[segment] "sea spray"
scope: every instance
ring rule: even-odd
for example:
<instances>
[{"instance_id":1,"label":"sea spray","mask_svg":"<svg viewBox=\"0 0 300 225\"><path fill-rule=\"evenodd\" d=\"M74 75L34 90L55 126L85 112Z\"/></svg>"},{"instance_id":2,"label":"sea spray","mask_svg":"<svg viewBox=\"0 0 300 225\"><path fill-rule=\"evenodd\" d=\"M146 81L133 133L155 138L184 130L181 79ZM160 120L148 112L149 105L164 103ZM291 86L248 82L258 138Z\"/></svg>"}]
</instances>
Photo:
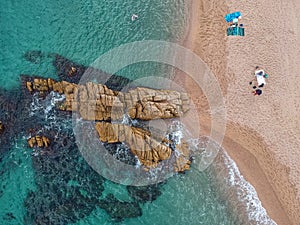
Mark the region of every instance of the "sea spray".
<instances>
[{"instance_id":1,"label":"sea spray","mask_svg":"<svg viewBox=\"0 0 300 225\"><path fill-rule=\"evenodd\" d=\"M32 127L34 131L33 133L27 135L29 139L33 135L47 135L50 130L55 131L55 135L52 137L55 139L50 141L58 140L61 134L65 132L72 132L73 127L72 126L71 114L68 112L63 112L57 109L58 105L64 102L65 96L58 93L51 91L45 98L41 97L38 93L33 94L32 99L30 106L29 113L29 117L34 118L35 119L35 123Z\"/></svg>"},{"instance_id":2,"label":"sea spray","mask_svg":"<svg viewBox=\"0 0 300 225\"><path fill-rule=\"evenodd\" d=\"M262 205L256 191L252 185L244 179L239 170L236 164L229 156L224 150L220 150L219 154L214 163L209 169L209 172L216 178L214 182L217 189L222 197L227 201L230 208L234 216L238 217L237 219L243 224L248 224L252 225L256 224L265 225L276 225L276 223L270 218L265 209Z\"/></svg>"},{"instance_id":3,"label":"sea spray","mask_svg":"<svg viewBox=\"0 0 300 225\"><path fill-rule=\"evenodd\" d=\"M215 187L220 196L224 199L229 208L228 213L238 221L243 224L249 224L276 225L276 223L270 218L258 197L257 193L253 186L244 179L235 163L223 149L216 143L216 148L219 148L219 154L211 166L204 172L209 174L212 183ZM201 136L200 138L192 138L183 124L177 122L172 124L173 137L177 135L177 137L184 138L187 142L189 146L191 157L192 159L198 159L205 150L209 140L209 137L205 136ZM193 164L197 163L197 160L193 160Z\"/></svg>"}]
</instances>

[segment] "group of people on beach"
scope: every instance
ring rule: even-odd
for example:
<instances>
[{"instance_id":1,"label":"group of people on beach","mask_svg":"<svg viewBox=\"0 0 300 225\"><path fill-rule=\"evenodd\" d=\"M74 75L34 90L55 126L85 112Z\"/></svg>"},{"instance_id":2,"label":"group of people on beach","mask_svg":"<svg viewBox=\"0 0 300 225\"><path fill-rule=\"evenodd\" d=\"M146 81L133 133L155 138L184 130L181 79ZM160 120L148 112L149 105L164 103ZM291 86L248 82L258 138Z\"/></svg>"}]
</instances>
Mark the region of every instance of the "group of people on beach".
<instances>
[{"instance_id":1,"label":"group of people on beach","mask_svg":"<svg viewBox=\"0 0 300 225\"><path fill-rule=\"evenodd\" d=\"M249 82L250 85L254 85L252 87L254 90L251 92L255 95L261 95L262 93L262 88L265 86L266 82L265 78L268 78L268 75L264 72L263 68L262 70L259 66L256 66L254 74L255 76L255 78ZM256 84L254 83L256 80Z\"/></svg>"}]
</instances>

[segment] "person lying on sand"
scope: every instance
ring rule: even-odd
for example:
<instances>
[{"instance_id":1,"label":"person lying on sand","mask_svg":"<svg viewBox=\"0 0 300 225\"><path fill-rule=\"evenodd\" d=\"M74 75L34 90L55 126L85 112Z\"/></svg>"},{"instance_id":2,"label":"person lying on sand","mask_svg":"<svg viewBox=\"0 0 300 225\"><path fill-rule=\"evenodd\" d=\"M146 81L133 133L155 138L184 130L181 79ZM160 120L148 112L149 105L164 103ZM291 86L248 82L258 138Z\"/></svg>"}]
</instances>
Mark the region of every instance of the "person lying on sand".
<instances>
[{"instance_id":1,"label":"person lying on sand","mask_svg":"<svg viewBox=\"0 0 300 225\"><path fill-rule=\"evenodd\" d=\"M258 68L260 67L256 67L255 75L258 85L258 87L263 87L266 83L264 76L265 74L264 70L260 69Z\"/></svg>"},{"instance_id":2,"label":"person lying on sand","mask_svg":"<svg viewBox=\"0 0 300 225\"><path fill-rule=\"evenodd\" d=\"M257 66L256 65L255 72L255 78L251 81L249 83L251 86L254 80L255 81L256 79L258 86L258 87L263 88L266 83L265 77L266 78L268 77L266 73L265 74L264 70ZM253 86L253 88L256 88L256 86Z\"/></svg>"}]
</instances>

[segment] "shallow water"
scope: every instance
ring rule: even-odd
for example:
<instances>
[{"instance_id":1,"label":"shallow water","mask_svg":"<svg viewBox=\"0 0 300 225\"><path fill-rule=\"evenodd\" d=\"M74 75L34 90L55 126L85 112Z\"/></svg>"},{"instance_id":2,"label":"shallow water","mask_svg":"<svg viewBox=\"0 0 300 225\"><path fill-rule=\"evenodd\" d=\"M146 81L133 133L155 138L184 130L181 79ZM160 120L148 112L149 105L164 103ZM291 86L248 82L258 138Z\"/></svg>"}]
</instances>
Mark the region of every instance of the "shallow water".
<instances>
[{"instance_id":1,"label":"shallow water","mask_svg":"<svg viewBox=\"0 0 300 225\"><path fill-rule=\"evenodd\" d=\"M63 0L55 1L45 0L20 2L5 0L2 4L0 16L1 31L0 80L1 88L12 89L20 86L19 74L33 74L46 77L57 78L55 69L52 65L52 57L50 53L56 53L84 65L89 65L100 55L113 48L125 43L140 40L155 40L178 41L182 39L186 22L186 6L183 1L173 0L134 1L100 0L75 1ZM230 183L233 171L237 174L235 178L239 183L242 179L226 154L225 159L207 171L199 172L192 167L190 172L172 177L160 188L161 194L156 200L139 205L142 209L142 216L117 222L111 219L105 211L97 206L87 215L69 224L152 224L196 224L226 225L235 224L254 224L264 218L259 224L272 224L259 204L255 191L246 188L239 190ZM25 203L29 193L41 193L49 197L49 202L57 198L60 188L64 194L80 185L75 177L59 170L55 175L54 180L61 180L61 186L38 190L38 186L49 174L42 175L34 169L33 165L37 165L38 152L28 148L26 140L29 137L22 133L15 140L10 150L1 155L0 168L1 173L0 202L0 224L27 224L24 219L28 210ZM28 117L38 117L40 121L44 121L42 130L56 129L57 137L61 134L72 129L70 118L64 120L59 118L51 106L59 96L53 96L41 101L35 95L29 107ZM133 79L145 76L170 76L170 67L152 63L141 63L121 70L118 74ZM102 185L104 189L100 199L111 193L121 201L132 201L125 186L119 185L106 180ZM74 159L78 160L71 170L83 180L97 177L79 155L75 154ZM251 199L255 199L255 204L259 206L244 210L242 215L232 206L237 202L246 208ZM85 189L79 189L84 196L86 192L92 195L96 184L86 182ZM245 195L253 197L235 199L232 205L232 195L246 189ZM68 157L62 157L61 162L48 165L73 165ZM132 13L138 14L138 19L132 23L131 18ZM36 214L42 213L41 206L36 203ZM29 58L27 52L36 50ZM225 178L225 182L220 182L218 178ZM47 172L54 170L51 166ZM253 217L246 217L252 213Z\"/></svg>"},{"instance_id":2,"label":"shallow water","mask_svg":"<svg viewBox=\"0 0 300 225\"><path fill-rule=\"evenodd\" d=\"M52 0L24 1L12 1L6 0L1 2L1 15L0 20L1 28L0 81L3 87L10 88L18 85L18 78L19 74L35 74L47 77L55 77L54 69L49 62L49 58L45 56L40 59L36 63L31 63L25 60L23 56L28 51L42 51L42 53L57 53L84 65L88 65L105 52L124 43L143 40L165 40L174 41L178 40L182 37L184 30L183 28L186 21L184 16L185 8L184 1L167 0L162 2L158 0L148 1L89 0L85 1L79 0L72 1L68 0L50 1ZM140 68L136 73L132 73L128 72L127 75L132 77L147 75L142 73L148 70ZM138 15L138 19L132 22L130 17L134 13ZM151 70L145 73L154 73L152 64Z\"/></svg>"},{"instance_id":3,"label":"shallow water","mask_svg":"<svg viewBox=\"0 0 300 225\"><path fill-rule=\"evenodd\" d=\"M23 202L29 190L35 190L34 173L32 168L31 159L31 154L32 150L27 147L26 141L27 140L24 138L17 140L13 146L11 151L1 160L0 167L1 174L0 205L0 224L23 224L23 217L25 214L25 208L21 206L23 206Z\"/></svg>"}]
</instances>

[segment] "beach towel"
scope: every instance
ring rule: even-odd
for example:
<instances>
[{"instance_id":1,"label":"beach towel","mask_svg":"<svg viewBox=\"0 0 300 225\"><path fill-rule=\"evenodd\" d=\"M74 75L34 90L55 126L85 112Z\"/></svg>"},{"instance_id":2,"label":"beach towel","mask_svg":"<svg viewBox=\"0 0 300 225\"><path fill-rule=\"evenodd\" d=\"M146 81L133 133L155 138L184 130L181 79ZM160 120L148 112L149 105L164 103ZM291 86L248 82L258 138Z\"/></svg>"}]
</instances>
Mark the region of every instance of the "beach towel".
<instances>
[{"instance_id":1,"label":"beach towel","mask_svg":"<svg viewBox=\"0 0 300 225\"><path fill-rule=\"evenodd\" d=\"M259 86L263 84L265 85L266 83L265 79L263 75L256 75L256 77L258 85Z\"/></svg>"},{"instance_id":2,"label":"beach towel","mask_svg":"<svg viewBox=\"0 0 300 225\"><path fill-rule=\"evenodd\" d=\"M227 36L243 36L245 35L244 28L240 27L228 27L227 32Z\"/></svg>"},{"instance_id":3,"label":"beach towel","mask_svg":"<svg viewBox=\"0 0 300 225\"><path fill-rule=\"evenodd\" d=\"M234 21L232 20L241 16L241 13L239 12L235 12L233 13L227 14L225 17L226 22L231 22Z\"/></svg>"}]
</instances>

